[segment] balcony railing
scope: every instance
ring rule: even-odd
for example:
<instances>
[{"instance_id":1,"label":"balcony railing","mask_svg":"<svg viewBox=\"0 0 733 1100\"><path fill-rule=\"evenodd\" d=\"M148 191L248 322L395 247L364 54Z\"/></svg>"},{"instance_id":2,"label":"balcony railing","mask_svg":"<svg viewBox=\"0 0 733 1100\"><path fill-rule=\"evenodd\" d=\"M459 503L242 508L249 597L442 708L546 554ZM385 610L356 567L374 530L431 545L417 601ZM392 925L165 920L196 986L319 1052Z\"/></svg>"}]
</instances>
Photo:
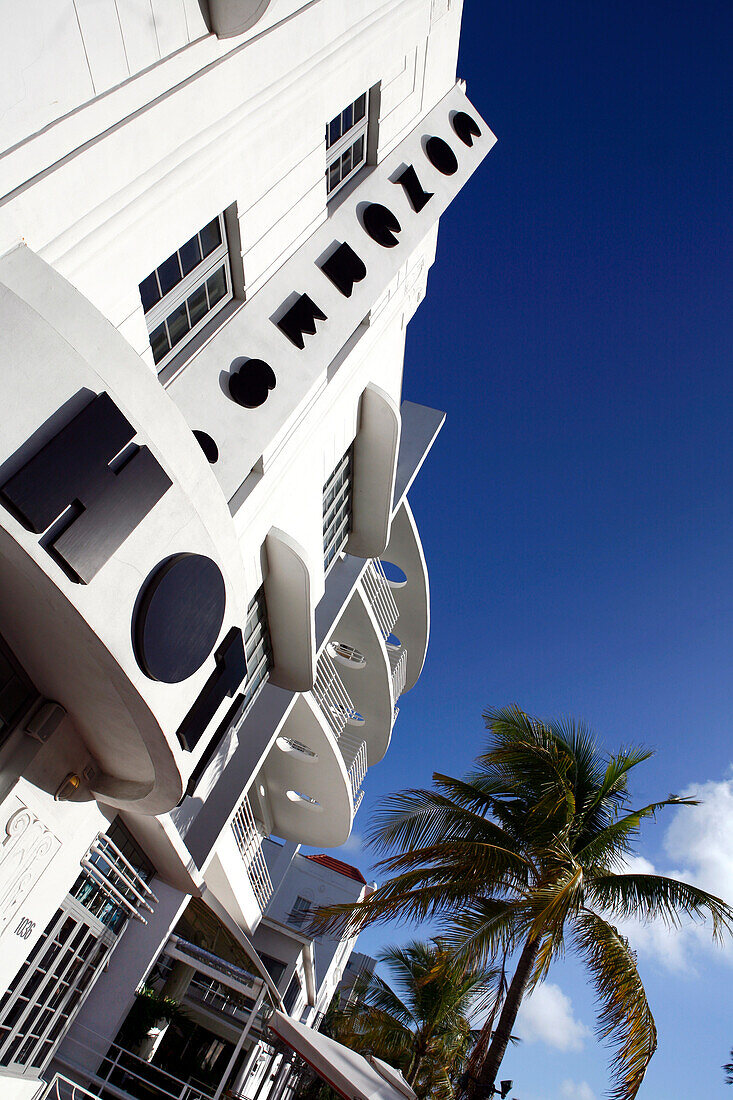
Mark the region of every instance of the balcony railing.
<instances>
[{"instance_id":1,"label":"balcony railing","mask_svg":"<svg viewBox=\"0 0 733 1100\"><path fill-rule=\"evenodd\" d=\"M367 749L366 742L362 742L351 765L348 769L348 773L351 784L354 801L355 800L366 774L367 768Z\"/></svg>"},{"instance_id":2,"label":"balcony railing","mask_svg":"<svg viewBox=\"0 0 733 1100\"><path fill-rule=\"evenodd\" d=\"M66 1076L56 1073L49 1083L44 1083L41 1090L35 1095L34 1100L90 1100L99 1100L99 1092L92 1092Z\"/></svg>"},{"instance_id":3,"label":"balcony railing","mask_svg":"<svg viewBox=\"0 0 733 1100\"><path fill-rule=\"evenodd\" d=\"M393 694L395 701L400 697L404 688L406 680L407 662L407 651L404 646L397 650L388 649L392 674Z\"/></svg>"},{"instance_id":4,"label":"balcony railing","mask_svg":"<svg viewBox=\"0 0 733 1100\"><path fill-rule=\"evenodd\" d=\"M335 663L325 649L318 658L316 679L314 683L313 692L334 735L339 739L349 719L358 720L358 716L351 699L336 669Z\"/></svg>"},{"instance_id":5,"label":"balcony railing","mask_svg":"<svg viewBox=\"0 0 733 1100\"><path fill-rule=\"evenodd\" d=\"M88 1082L83 1089L69 1078L58 1075L60 1092L41 1093L43 1100L84 1100L88 1097L104 1096L108 1100L129 1100L214 1100L214 1090L183 1080L149 1062L116 1043L111 1043L104 1037L86 1027L78 1026L67 1042L67 1046L79 1045L80 1049L79 1060L58 1057L59 1061L73 1073L82 1073ZM94 1075L83 1071L78 1067L88 1056L89 1050L99 1054L100 1064ZM68 1083L77 1089L79 1094L66 1091Z\"/></svg>"},{"instance_id":6,"label":"balcony railing","mask_svg":"<svg viewBox=\"0 0 733 1100\"><path fill-rule=\"evenodd\" d=\"M247 796L245 795L238 807L232 820L232 829L255 896L261 910L265 909L273 893L273 887L262 849L262 837L259 831Z\"/></svg>"},{"instance_id":7,"label":"balcony railing","mask_svg":"<svg viewBox=\"0 0 733 1100\"><path fill-rule=\"evenodd\" d=\"M372 559L363 574L363 587L384 639L389 637L398 619L398 610L380 559Z\"/></svg>"}]
</instances>

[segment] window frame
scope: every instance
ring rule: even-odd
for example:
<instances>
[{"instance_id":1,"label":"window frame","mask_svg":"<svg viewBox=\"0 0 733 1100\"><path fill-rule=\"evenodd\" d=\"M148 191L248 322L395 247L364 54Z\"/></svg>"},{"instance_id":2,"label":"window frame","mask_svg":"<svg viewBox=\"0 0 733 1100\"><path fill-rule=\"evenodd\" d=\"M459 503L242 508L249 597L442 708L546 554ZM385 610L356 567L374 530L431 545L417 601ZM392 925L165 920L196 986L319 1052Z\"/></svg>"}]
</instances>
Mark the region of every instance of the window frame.
<instances>
[{"instance_id":1,"label":"window frame","mask_svg":"<svg viewBox=\"0 0 733 1100\"><path fill-rule=\"evenodd\" d=\"M353 526L353 447L350 446L340 460L323 486L322 503L322 517L324 568L325 576L329 573L347 542Z\"/></svg>"},{"instance_id":2,"label":"window frame","mask_svg":"<svg viewBox=\"0 0 733 1100\"><path fill-rule=\"evenodd\" d=\"M186 347L236 296L232 272L230 238L227 228L226 211L222 211L204 225L141 281L139 288L144 316L149 338L149 344L157 372L162 372ZM168 321L179 308L221 268L224 270L226 288L222 297L191 326L175 344L171 343ZM181 273L184 269L180 256L181 251L194 237L198 237L201 251L201 235L215 220L219 224L220 243L182 278L177 284L164 294L159 273L166 263L175 257L179 259ZM157 361L155 357L152 336L164 324L169 346L168 351ZM142 288L147 281L154 277L160 298L146 310L143 299ZM190 322L190 313L187 308L187 317Z\"/></svg>"},{"instance_id":3,"label":"window frame","mask_svg":"<svg viewBox=\"0 0 733 1100\"><path fill-rule=\"evenodd\" d=\"M327 197L328 201L338 194L342 187L353 178L358 171L368 163L369 141L370 102L371 98L370 90L366 89L340 111L326 125L326 167L325 172ZM352 154L350 166L345 174L340 174L337 182L331 187L330 182L332 169L338 164L343 168L342 160L348 153ZM352 120L356 107L363 101L364 115L356 121L352 121L344 130L344 124L351 112ZM338 120L340 124L341 134L331 140L331 129ZM361 151L358 161L353 162L353 149L361 141Z\"/></svg>"},{"instance_id":4,"label":"window frame","mask_svg":"<svg viewBox=\"0 0 733 1100\"><path fill-rule=\"evenodd\" d=\"M287 923L297 928L302 928L309 919L314 908L314 904L313 900L301 895L297 895L292 907L287 917Z\"/></svg>"}]
</instances>

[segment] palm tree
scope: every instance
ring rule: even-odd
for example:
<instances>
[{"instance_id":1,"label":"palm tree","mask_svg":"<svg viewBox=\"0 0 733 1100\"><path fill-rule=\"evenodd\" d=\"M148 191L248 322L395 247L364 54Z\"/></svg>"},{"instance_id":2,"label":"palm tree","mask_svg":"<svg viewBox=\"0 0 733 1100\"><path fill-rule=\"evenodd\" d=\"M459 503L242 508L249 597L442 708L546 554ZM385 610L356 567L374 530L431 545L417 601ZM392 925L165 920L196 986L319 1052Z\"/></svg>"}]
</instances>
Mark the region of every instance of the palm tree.
<instances>
[{"instance_id":1,"label":"palm tree","mask_svg":"<svg viewBox=\"0 0 733 1100\"><path fill-rule=\"evenodd\" d=\"M711 919L714 939L733 929L733 911L727 903L694 886L663 876L627 872L624 867L641 823L669 805L695 805L695 800L674 796L631 810L628 790L629 773L653 754L633 747L606 757L585 725L568 720L544 723L513 707L484 713L491 738L486 752L478 757L474 771L462 780L435 773L433 789L408 790L386 798L368 841L387 857L377 866L391 876L365 902L324 911L325 926L347 925L356 930L374 921L439 918L447 944L473 966L491 959L515 960L515 969L501 1004L488 1020L478 1050L469 1067L468 1097L490 1096L524 995L546 976L551 963L571 948L587 965L599 999L598 1034L612 1045L613 1100L633 1100L656 1048L656 1029L631 946L612 921L634 917L644 920L659 918L674 928L685 918Z\"/></svg>"},{"instance_id":2,"label":"palm tree","mask_svg":"<svg viewBox=\"0 0 733 1100\"><path fill-rule=\"evenodd\" d=\"M354 1000L334 1013L330 1022L330 1035L359 1052L369 1051L403 1071L419 1097L431 1096L441 1100L453 1100L454 1085L471 1045L470 1013L481 1007L495 992L496 972L483 966L471 966L448 950L439 939L426 942L413 941L402 946L387 947L378 958L389 969L391 984L375 973L355 993Z\"/></svg>"}]
</instances>

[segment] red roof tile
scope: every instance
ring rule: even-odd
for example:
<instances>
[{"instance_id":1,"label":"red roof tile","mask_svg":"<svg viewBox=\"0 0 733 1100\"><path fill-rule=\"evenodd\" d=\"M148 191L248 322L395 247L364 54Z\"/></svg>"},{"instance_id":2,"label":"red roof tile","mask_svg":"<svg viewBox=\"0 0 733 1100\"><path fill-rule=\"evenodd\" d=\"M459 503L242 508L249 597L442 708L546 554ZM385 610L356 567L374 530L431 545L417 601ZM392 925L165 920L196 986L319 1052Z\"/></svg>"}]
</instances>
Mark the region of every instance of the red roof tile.
<instances>
[{"instance_id":1,"label":"red roof tile","mask_svg":"<svg viewBox=\"0 0 733 1100\"><path fill-rule=\"evenodd\" d=\"M324 854L312 854L305 857L319 864L365 885L366 881L360 871L356 868L331 856Z\"/></svg>"}]
</instances>

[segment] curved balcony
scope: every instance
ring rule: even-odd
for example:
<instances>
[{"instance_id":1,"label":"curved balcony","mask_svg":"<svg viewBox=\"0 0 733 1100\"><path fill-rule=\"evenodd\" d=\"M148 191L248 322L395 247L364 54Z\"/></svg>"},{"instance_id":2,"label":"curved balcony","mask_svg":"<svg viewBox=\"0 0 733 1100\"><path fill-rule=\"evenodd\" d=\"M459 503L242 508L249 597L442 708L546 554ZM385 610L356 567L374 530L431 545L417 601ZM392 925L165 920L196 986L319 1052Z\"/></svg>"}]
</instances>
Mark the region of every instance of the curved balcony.
<instances>
[{"instance_id":1,"label":"curved balcony","mask_svg":"<svg viewBox=\"0 0 733 1100\"><path fill-rule=\"evenodd\" d=\"M208 0L209 20L211 30L220 38L233 37L243 33L253 27L265 14L273 0Z\"/></svg>"},{"instance_id":2,"label":"curved balcony","mask_svg":"<svg viewBox=\"0 0 733 1100\"><path fill-rule=\"evenodd\" d=\"M298 695L256 779L257 795L266 802L271 819L270 832L285 839L316 846L335 847L347 840L353 822L354 800L350 775L333 726L339 723L335 713L324 708L314 692Z\"/></svg>"},{"instance_id":3,"label":"curved balcony","mask_svg":"<svg viewBox=\"0 0 733 1100\"><path fill-rule=\"evenodd\" d=\"M92 792L112 805L144 814L163 814L180 800L197 755L182 748L177 733L218 667L214 653L229 631L245 623L244 569L231 515L198 441L152 373L115 328L72 286L24 246L0 259L0 320L6 338L0 350L0 400L7 412L0 448L0 631L41 694L60 703L98 766ZM146 579L159 578L174 557L198 557L216 577L221 626L209 649L176 680L157 675L139 656L135 639ZM169 631L156 650L167 661L175 631ZM59 780L50 778L51 794Z\"/></svg>"},{"instance_id":4,"label":"curved balcony","mask_svg":"<svg viewBox=\"0 0 733 1100\"><path fill-rule=\"evenodd\" d=\"M394 514L389 543L382 557L383 562L396 566L403 576L400 580L387 580L398 614L395 630L407 655L402 691L409 691L417 682L423 667L427 651L430 627L430 599L427 567L417 527L408 503L405 499Z\"/></svg>"},{"instance_id":5,"label":"curved balcony","mask_svg":"<svg viewBox=\"0 0 733 1100\"><path fill-rule=\"evenodd\" d=\"M372 766L383 758L389 745L394 718L395 699L391 667L383 630L378 617L382 610L380 606L375 607L363 586L363 579L355 590L333 630L326 649L337 663L339 675L363 723L360 728L367 747L368 766ZM349 651L355 651L358 659L349 656Z\"/></svg>"}]
</instances>

